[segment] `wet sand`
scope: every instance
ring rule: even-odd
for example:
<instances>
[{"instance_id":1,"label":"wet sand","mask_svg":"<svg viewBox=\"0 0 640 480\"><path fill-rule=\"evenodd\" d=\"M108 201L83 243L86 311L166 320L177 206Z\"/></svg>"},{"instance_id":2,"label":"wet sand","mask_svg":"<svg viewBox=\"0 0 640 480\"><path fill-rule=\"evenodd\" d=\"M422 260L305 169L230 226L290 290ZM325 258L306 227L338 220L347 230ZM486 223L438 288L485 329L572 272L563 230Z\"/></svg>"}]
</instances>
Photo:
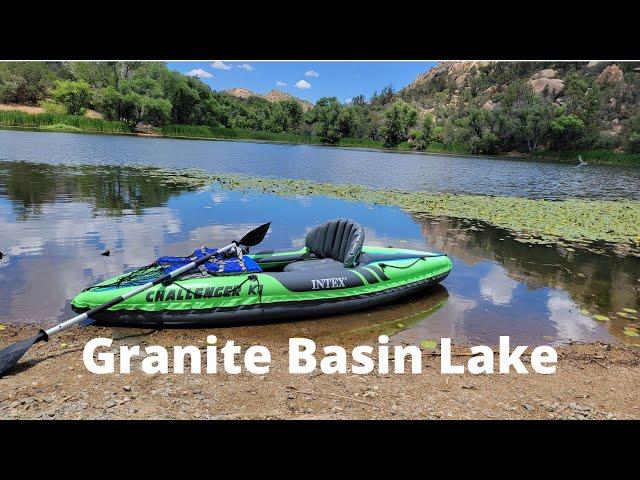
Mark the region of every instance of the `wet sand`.
<instances>
[{"instance_id":1,"label":"wet sand","mask_svg":"<svg viewBox=\"0 0 640 480\"><path fill-rule=\"evenodd\" d=\"M422 374L324 375L319 370L307 375L293 375L288 372L288 337L301 336L313 339L319 347L335 343L346 347L367 343L372 334L361 329L335 334L340 318L326 320L221 329L149 331L86 327L74 328L34 347L12 374L0 379L0 419L400 419L640 419L637 395L640 390L640 347L597 343L559 346L558 373L551 375L530 374L526 375L441 375L439 351L424 351ZM218 374L185 374L145 375L134 360L131 374L94 375L86 369L82 360L82 351L86 342L98 336L115 338L111 351L117 352L120 345L161 345L167 348L177 345L203 345L209 334L218 335L218 345L231 339L244 348L257 344L266 346L272 354L271 371L263 376L245 372L230 376L221 367ZM0 346L34 334L34 327L10 326L0 332ZM469 354L468 347L457 345L453 353L461 363Z\"/></svg>"}]
</instances>

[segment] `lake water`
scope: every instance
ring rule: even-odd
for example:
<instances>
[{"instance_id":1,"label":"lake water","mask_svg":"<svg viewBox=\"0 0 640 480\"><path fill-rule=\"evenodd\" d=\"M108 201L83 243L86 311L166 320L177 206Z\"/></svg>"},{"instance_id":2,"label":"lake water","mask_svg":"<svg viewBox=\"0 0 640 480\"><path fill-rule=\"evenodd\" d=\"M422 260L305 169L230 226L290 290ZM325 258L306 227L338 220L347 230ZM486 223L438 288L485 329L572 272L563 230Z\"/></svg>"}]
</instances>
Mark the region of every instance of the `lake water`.
<instances>
[{"instance_id":1,"label":"lake water","mask_svg":"<svg viewBox=\"0 0 640 480\"><path fill-rule=\"evenodd\" d=\"M455 341L496 344L500 334L509 334L514 341L532 344L616 339L627 342L636 340L621 333L628 321L613 315L625 307L640 309L640 259L571 251L567 249L519 243L501 230L477 223L447 218L416 218L397 208L318 197L283 198L264 194L235 192L212 186L196 188L145 174L145 170L123 165L125 158L104 166L107 157L121 151L107 146L116 141L131 142L127 162L139 154L153 156L147 140L97 136L53 134L54 139L71 137L73 142L106 142L95 151L104 156L103 162L89 162L86 157L75 158L71 149L62 165L53 162L64 155L58 149L32 150L41 157L50 154L48 163L0 161L0 250L4 255L0 262L0 324L33 323L51 324L72 315L68 302L84 287L134 266L146 265L161 255L184 255L203 245L222 246L255 226L271 219L272 229L260 248L300 247L309 228L329 218L341 216L354 218L365 227L367 244L445 251L453 258L454 270L441 286L413 300L352 315L313 320L313 325L347 335L359 332L369 339L381 333L392 334L394 341L416 343L425 338L453 337ZM205 142L178 142L187 153L189 145L231 148L298 149L283 146ZM1 156L17 158L25 153L26 143L10 156L6 138L0 141ZM611 316L612 322L598 323L584 311ZM17 135L41 143L38 134ZM150 140L159 144L174 145L173 141ZM99 254L107 248L112 252L108 257Z\"/></svg>"},{"instance_id":2,"label":"lake water","mask_svg":"<svg viewBox=\"0 0 640 480\"><path fill-rule=\"evenodd\" d=\"M301 145L281 145L222 141L186 140L81 134L51 133L8 130L0 130L0 160L20 160L55 164L122 165L152 165L174 169L199 168L210 172L241 173L286 178L306 179L322 182L361 184L374 187L410 190L520 196L553 199L572 197L609 199L624 198L640 200L640 169L629 167L590 165L578 167L572 165L528 162L505 159L393 153Z\"/></svg>"}]
</instances>

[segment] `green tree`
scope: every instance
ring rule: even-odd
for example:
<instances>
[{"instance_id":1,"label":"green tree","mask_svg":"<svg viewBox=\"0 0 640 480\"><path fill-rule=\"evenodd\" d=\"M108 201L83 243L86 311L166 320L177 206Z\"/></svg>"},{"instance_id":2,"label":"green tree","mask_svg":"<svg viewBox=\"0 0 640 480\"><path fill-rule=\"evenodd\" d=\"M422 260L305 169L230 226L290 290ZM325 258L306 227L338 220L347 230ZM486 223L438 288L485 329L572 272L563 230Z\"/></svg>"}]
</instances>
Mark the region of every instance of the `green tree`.
<instances>
[{"instance_id":1,"label":"green tree","mask_svg":"<svg viewBox=\"0 0 640 480\"><path fill-rule=\"evenodd\" d=\"M73 75L77 80L83 80L90 84L92 88L97 89L105 88L110 86L117 87L119 83L120 78L118 62L72 62L70 67Z\"/></svg>"},{"instance_id":2,"label":"green tree","mask_svg":"<svg viewBox=\"0 0 640 480\"><path fill-rule=\"evenodd\" d=\"M430 114L426 114L420 124L419 128L414 129L410 131L410 136L412 140L413 146L418 150L425 150L432 141L432 135L434 124L433 118Z\"/></svg>"},{"instance_id":3,"label":"green tree","mask_svg":"<svg viewBox=\"0 0 640 480\"><path fill-rule=\"evenodd\" d=\"M342 135L340 128L340 123L339 118L342 107L336 97L323 97L317 101L314 107L310 112L309 118L314 127L315 134L321 138L323 142L334 144L338 143Z\"/></svg>"},{"instance_id":4,"label":"green tree","mask_svg":"<svg viewBox=\"0 0 640 480\"><path fill-rule=\"evenodd\" d=\"M510 84L503 98L505 130L510 137L510 141L516 148L523 149L530 154L535 153L539 147L549 139L551 122L557 114L557 109L548 98L542 98L536 94L528 84L523 81L519 81Z\"/></svg>"},{"instance_id":5,"label":"green tree","mask_svg":"<svg viewBox=\"0 0 640 480\"><path fill-rule=\"evenodd\" d=\"M398 100L392 104L389 108L384 111L384 122L381 128L381 135L386 146L396 146L400 143L408 139L409 131L417 122L417 111L413 106L402 100Z\"/></svg>"},{"instance_id":6,"label":"green tree","mask_svg":"<svg viewBox=\"0 0 640 480\"><path fill-rule=\"evenodd\" d=\"M627 153L640 153L640 114L637 114L628 121L626 125L624 137L624 148Z\"/></svg>"},{"instance_id":7,"label":"green tree","mask_svg":"<svg viewBox=\"0 0 640 480\"><path fill-rule=\"evenodd\" d=\"M59 80L55 82L55 87L52 92L52 96L55 101L61 104L65 107L67 113L73 115L82 115L90 104L92 97L92 91L90 85L83 80L76 81L70 80Z\"/></svg>"},{"instance_id":8,"label":"green tree","mask_svg":"<svg viewBox=\"0 0 640 480\"><path fill-rule=\"evenodd\" d=\"M53 66L53 62L0 62L0 101L27 104L37 104L42 100L46 99L50 89L53 85L55 80L59 78L63 72Z\"/></svg>"},{"instance_id":9,"label":"green tree","mask_svg":"<svg viewBox=\"0 0 640 480\"><path fill-rule=\"evenodd\" d=\"M574 114L562 114L550 121L550 126L551 146L556 149L571 148L576 148L578 143L583 137L585 133L585 123Z\"/></svg>"}]
</instances>

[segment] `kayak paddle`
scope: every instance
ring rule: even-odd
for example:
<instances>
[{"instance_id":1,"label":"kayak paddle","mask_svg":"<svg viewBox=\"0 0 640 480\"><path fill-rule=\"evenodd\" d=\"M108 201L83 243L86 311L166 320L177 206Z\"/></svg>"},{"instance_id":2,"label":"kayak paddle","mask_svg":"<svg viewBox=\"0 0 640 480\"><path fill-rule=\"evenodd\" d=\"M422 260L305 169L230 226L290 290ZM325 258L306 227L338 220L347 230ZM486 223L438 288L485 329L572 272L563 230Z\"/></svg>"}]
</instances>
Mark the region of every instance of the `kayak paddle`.
<instances>
[{"instance_id":1,"label":"kayak paddle","mask_svg":"<svg viewBox=\"0 0 640 480\"><path fill-rule=\"evenodd\" d=\"M270 226L270 221L247 233L240 241L234 241L230 244L156 279L138 287L103 304L102 304L46 330L40 330L37 335L30 338L13 344L0 350L0 377L15 366L23 355L36 343L48 340L50 336L88 319L92 316L124 301L158 284L169 284L176 277L196 267L205 263L214 256L229 251L235 247L242 246L250 247L259 244L264 238Z\"/></svg>"}]
</instances>

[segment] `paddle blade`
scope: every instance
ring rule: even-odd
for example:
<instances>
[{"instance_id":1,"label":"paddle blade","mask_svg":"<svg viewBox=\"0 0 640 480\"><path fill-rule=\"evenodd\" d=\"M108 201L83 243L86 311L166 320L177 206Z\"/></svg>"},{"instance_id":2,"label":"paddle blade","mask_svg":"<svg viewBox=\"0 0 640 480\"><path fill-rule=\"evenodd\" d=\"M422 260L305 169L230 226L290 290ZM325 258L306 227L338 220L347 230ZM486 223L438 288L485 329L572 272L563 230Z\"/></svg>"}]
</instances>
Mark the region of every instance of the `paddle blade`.
<instances>
[{"instance_id":1,"label":"paddle blade","mask_svg":"<svg viewBox=\"0 0 640 480\"><path fill-rule=\"evenodd\" d=\"M37 342L46 339L41 332L38 335L22 341L13 344L1 350L0 351L0 377L4 376L6 372L7 372L13 368L27 351Z\"/></svg>"},{"instance_id":2,"label":"paddle blade","mask_svg":"<svg viewBox=\"0 0 640 480\"><path fill-rule=\"evenodd\" d=\"M261 243L270 227L271 222L268 222L247 233L238 243L238 244L251 247Z\"/></svg>"}]
</instances>

